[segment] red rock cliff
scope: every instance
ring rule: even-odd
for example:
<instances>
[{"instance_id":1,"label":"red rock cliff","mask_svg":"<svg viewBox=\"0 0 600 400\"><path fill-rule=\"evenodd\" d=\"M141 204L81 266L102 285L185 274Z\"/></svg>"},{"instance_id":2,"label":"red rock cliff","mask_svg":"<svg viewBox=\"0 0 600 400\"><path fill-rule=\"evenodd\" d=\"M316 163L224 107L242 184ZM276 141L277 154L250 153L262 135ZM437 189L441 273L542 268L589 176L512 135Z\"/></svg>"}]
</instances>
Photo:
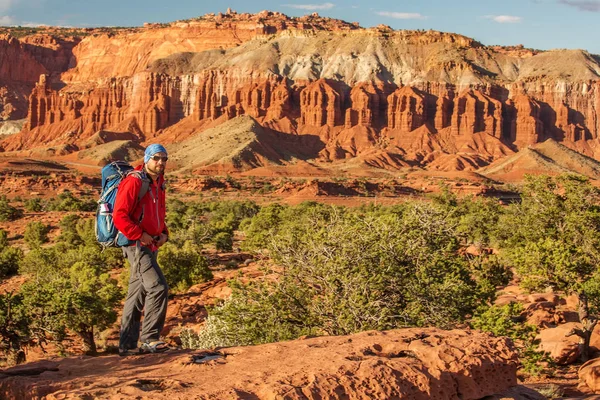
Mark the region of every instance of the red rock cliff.
<instances>
[{"instance_id":1,"label":"red rock cliff","mask_svg":"<svg viewBox=\"0 0 600 400\"><path fill-rule=\"evenodd\" d=\"M67 70L70 64L72 48L78 43L79 39L59 39L46 35L39 34L27 37L20 40L8 35L0 35L0 119L18 119L23 118L27 115L28 103L28 97L33 89L41 74L52 74L57 75Z\"/></svg>"},{"instance_id":2,"label":"red rock cliff","mask_svg":"<svg viewBox=\"0 0 600 400\"><path fill-rule=\"evenodd\" d=\"M485 47L471 39L458 35L435 32L393 31L381 28L361 30L354 25L323 19L316 16L294 19L275 13L264 12L260 14L225 14L174 23L166 27L152 26L113 36L91 36L73 47L69 69L59 77L66 86L59 90L53 89L51 69L61 69L66 63L65 53L55 53L55 60L49 63L43 55L23 51L24 42L5 42L5 54L20 54L24 67L4 66L0 73L29 80L36 74L51 74L48 79L42 78L29 96L28 122L23 133L2 142L4 150L14 150L68 141L79 143L99 130L113 128L126 120L138 127L144 137L156 136L165 130L177 130L180 123L216 123L246 114L285 133L308 133L320 136L330 154L342 154L335 148L352 137L353 149L345 149L354 157L371 146L381 146L381 131L392 137L418 138L424 131L430 139L442 133L456 143L467 143L476 133L516 148L551 138L573 144L597 139L600 126L597 111L600 107L600 65L584 51L563 51L541 53L505 52ZM439 147L426 145L425 152Z\"/></svg>"}]
</instances>

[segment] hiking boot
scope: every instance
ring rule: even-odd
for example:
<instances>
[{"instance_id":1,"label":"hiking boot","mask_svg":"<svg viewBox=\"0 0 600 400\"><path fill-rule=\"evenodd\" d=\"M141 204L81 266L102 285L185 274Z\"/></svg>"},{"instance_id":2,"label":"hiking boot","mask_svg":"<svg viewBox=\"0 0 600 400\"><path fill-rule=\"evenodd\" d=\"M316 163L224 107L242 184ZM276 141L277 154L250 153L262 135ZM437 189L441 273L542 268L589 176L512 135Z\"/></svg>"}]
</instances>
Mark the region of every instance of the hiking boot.
<instances>
[{"instance_id":1,"label":"hiking boot","mask_svg":"<svg viewBox=\"0 0 600 400\"><path fill-rule=\"evenodd\" d=\"M158 353L166 351L170 349L170 347L164 342L159 340L159 341L144 342L140 347L139 349L139 353L141 354L154 353Z\"/></svg>"},{"instance_id":2,"label":"hiking boot","mask_svg":"<svg viewBox=\"0 0 600 400\"><path fill-rule=\"evenodd\" d=\"M137 349L135 349L119 348L119 356L124 357L126 356L138 354L138 353Z\"/></svg>"}]
</instances>

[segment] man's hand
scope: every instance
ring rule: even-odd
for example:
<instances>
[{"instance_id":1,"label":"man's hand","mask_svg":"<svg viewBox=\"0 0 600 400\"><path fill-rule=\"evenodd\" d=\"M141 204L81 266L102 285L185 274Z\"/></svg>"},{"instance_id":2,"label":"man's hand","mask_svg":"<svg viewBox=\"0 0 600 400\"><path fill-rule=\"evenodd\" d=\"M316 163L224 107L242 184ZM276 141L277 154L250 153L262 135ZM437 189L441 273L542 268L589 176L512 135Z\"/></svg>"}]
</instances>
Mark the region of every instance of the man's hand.
<instances>
[{"instance_id":1,"label":"man's hand","mask_svg":"<svg viewBox=\"0 0 600 400\"><path fill-rule=\"evenodd\" d=\"M168 237L165 233L161 233L158 240L157 240L155 244L157 247L161 247L168 239Z\"/></svg>"},{"instance_id":2,"label":"man's hand","mask_svg":"<svg viewBox=\"0 0 600 400\"><path fill-rule=\"evenodd\" d=\"M140 243L145 246L150 246L154 241L153 237L148 234L149 233L144 232L143 233L140 239Z\"/></svg>"}]
</instances>

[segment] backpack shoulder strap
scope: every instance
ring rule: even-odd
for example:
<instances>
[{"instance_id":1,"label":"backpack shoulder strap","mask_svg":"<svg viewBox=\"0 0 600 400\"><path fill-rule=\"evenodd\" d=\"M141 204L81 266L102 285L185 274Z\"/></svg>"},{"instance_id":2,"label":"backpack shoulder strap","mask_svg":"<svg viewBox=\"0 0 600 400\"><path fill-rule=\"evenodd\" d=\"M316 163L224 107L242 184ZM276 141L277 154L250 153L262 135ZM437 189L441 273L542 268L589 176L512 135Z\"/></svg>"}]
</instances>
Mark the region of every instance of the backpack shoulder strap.
<instances>
[{"instance_id":1,"label":"backpack shoulder strap","mask_svg":"<svg viewBox=\"0 0 600 400\"><path fill-rule=\"evenodd\" d=\"M150 184L150 180L146 175L144 172L135 170L128 174L133 175L140 179L142 184L138 193L137 202L139 203L144 196L145 196L149 189Z\"/></svg>"},{"instance_id":2,"label":"backpack shoulder strap","mask_svg":"<svg viewBox=\"0 0 600 400\"><path fill-rule=\"evenodd\" d=\"M150 184L150 180L146 178L141 178L142 182L142 184L140 190L138 194L138 204L144 196L145 196L149 189Z\"/></svg>"}]
</instances>

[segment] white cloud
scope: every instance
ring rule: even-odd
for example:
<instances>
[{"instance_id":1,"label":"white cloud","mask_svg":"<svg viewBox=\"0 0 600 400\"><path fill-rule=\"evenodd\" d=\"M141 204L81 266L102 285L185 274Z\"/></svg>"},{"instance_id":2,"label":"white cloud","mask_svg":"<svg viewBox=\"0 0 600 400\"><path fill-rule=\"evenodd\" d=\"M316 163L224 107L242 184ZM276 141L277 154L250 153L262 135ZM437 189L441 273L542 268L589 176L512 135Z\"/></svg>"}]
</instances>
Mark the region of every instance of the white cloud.
<instances>
[{"instance_id":1,"label":"white cloud","mask_svg":"<svg viewBox=\"0 0 600 400\"><path fill-rule=\"evenodd\" d=\"M47 24L34 22L33 22L24 21L18 24L19 25L23 27L33 28L34 27L41 27L48 26ZM61 27L65 27L67 26L62 26L58 25Z\"/></svg>"},{"instance_id":2,"label":"white cloud","mask_svg":"<svg viewBox=\"0 0 600 400\"><path fill-rule=\"evenodd\" d=\"M0 26L14 26L12 27L18 26L30 28L45 26L49 26L47 24L27 21L20 21L15 19L14 17L6 15L0 15Z\"/></svg>"},{"instance_id":3,"label":"white cloud","mask_svg":"<svg viewBox=\"0 0 600 400\"><path fill-rule=\"evenodd\" d=\"M0 26L7 26L14 25L14 19L10 16L0 16Z\"/></svg>"},{"instance_id":4,"label":"white cloud","mask_svg":"<svg viewBox=\"0 0 600 400\"><path fill-rule=\"evenodd\" d=\"M426 19L427 17L422 15L419 13L409 13L393 12L384 11L380 12L376 12L377 15L399 19Z\"/></svg>"},{"instance_id":5,"label":"white cloud","mask_svg":"<svg viewBox=\"0 0 600 400\"><path fill-rule=\"evenodd\" d=\"M284 4L283 6L289 7L291 8L307 10L327 10L333 8L335 5L332 3L325 3L321 4Z\"/></svg>"},{"instance_id":6,"label":"white cloud","mask_svg":"<svg viewBox=\"0 0 600 400\"><path fill-rule=\"evenodd\" d=\"M487 15L489 16L485 16L485 18L490 19L496 22L501 23L518 23L522 21L522 17L506 15Z\"/></svg>"}]
</instances>

